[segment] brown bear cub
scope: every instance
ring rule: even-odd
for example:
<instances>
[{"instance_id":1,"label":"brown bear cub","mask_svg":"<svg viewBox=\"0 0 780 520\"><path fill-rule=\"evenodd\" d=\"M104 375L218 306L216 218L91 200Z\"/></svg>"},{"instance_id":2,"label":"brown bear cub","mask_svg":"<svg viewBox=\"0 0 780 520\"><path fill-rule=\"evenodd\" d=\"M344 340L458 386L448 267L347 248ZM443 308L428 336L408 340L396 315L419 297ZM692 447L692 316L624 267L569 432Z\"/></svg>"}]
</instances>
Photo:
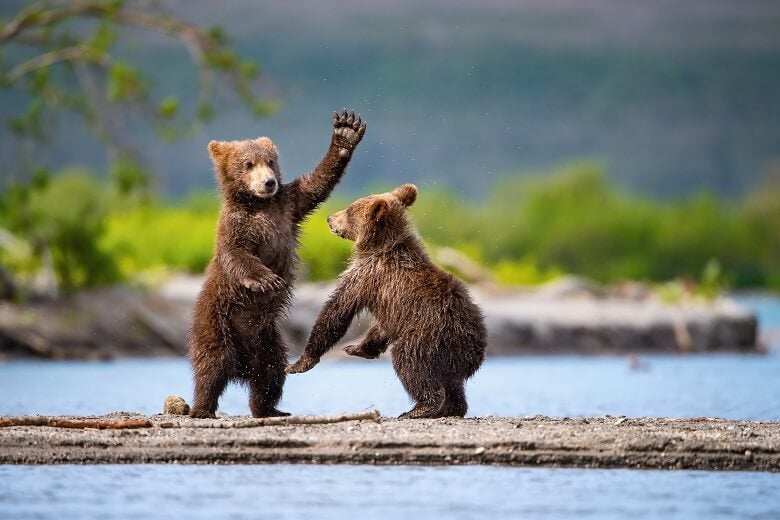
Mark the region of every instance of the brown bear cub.
<instances>
[{"instance_id":1,"label":"brown bear cub","mask_svg":"<svg viewBox=\"0 0 780 520\"><path fill-rule=\"evenodd\" d=\"M194 307L193 323L189 336L189 350L195 385L194 401L190 416L201 418L215 417L219 399L229 381L241 381L249 386L249 406L254 417L288 415L275 408L282 394L287 356L277 323L289 302L296 269L299 226L302 220L326 199L341 178L356 147L367 129L360 117L345 111L341 114L334 114L332 139L328 151L314 171L290 183L282 184L277 150L269 138L227 142L211 141L207 148L213 161L222 201L214 256L206 271L206 279Z\"/></svg>"},{"instance_id":2,"label":"brown bear cub","mask_svg":"<svg viewBox=\"0 0 780 520\"><path fill-rule=\"evenodd\" d=\"M468 410L463 384L478 370L484 359L486 344L486 331L481 310L472 300L465 285L454 276L440 269L432 263L409 221L406 210L416 199L417 190L414 185L406 184L389 193L373 195L357 200L346 209L327 217L333 234L355 242L355 251L350 263L317 319L302 357L287 369L288 373L306 372L317 364L322 356L343 336L355 315L363 309L369 310L375 320L361 343L346 348L347 354L375 359L393 343L391 354L393 366L406 391L415 402L413 409L403 414L400 418L433 418L451 416L463 417Z\"/></svg>"}]
</instances>

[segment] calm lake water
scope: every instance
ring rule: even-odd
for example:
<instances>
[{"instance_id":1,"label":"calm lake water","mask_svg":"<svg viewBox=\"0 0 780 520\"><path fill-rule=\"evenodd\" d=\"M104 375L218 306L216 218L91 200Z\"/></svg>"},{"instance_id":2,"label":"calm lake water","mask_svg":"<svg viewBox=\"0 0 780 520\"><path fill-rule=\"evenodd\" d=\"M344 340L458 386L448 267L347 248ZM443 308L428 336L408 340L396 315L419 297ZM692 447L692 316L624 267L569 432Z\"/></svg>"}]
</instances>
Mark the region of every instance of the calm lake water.
<instances>
[{"instance_id":1,"label":"calm lake water","mask_svg":"<svg viewBox=\"0 0 780 520\"><path fill-rule=\"evenodd\" d=\"M342 518L348 515L391 518L430 517L622 518L720 518L731 517L780 518L780 474L756 473L680 472L479 467L422 468L408 467L290 466L88 466L0 467L0 518L136 518L140 517L237 518L277 517ZM640 370L632 370L626 357L546 357L489 359L467 389L471 415L633 416L708 417L780 420L780 352L775 348L767 356L738 356L734 355L642 357ZM127 360L107 362L19 362L0 364L0 414L100 414L118 410L158 413L165 395L176 394L191 399L191 379L185 360ZM295 413L317 414L378 408L384 415L397 415L410 406L388 362L342 361L324 362L306 375L289 376L282 408ZM780 303L774 298L746 297L745 301L758 310L763 326L780 328ZM231 414L248 414L245 390L231 386L221 402L221 411Z\"/></svg>"}]
</instances>

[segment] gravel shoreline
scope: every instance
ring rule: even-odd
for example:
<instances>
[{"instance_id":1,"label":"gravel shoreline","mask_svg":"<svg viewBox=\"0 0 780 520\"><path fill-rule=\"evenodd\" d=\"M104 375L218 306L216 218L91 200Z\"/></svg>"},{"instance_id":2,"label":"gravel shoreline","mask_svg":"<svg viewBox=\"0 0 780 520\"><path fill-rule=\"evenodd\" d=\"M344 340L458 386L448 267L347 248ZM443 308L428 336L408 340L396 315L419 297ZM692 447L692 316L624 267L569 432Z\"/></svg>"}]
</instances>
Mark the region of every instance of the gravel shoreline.
<instances>
[{"instance_id":1,"label":"gravel shoreline","mask_svg":"<svg viewBox=\"0 0 780 520\"><path fill-rule=\"evenodd\" d=\"M252 419L245 417L221 417L212 421L162 415L148 416L119 412L94 419L109 421L147 419L153 424L150 428L110 430L20 426L0 428L0 464L77 464L130 463L247 464L287 463L406 465L457 465L480 464L518 466L768 471L780 473L780 422L735 421L709 418L680 419L605 417L594 418L504 417L422 420L383 419L378 423L366 420L329 424L281 425L252 427ZM66 417L75 420L86 418Z\"/></svg>"}]
</instances>

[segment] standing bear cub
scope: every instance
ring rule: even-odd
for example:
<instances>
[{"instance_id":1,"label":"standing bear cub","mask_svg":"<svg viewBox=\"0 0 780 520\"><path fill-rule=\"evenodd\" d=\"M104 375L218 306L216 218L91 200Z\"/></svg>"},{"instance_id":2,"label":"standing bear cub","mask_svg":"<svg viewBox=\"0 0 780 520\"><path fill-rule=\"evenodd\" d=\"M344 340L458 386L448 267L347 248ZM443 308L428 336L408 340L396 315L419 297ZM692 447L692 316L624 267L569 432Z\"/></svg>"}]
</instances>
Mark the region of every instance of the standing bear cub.
<instances>
[{"instance_id":1,"label":"standing bear cub","mask_svg":"<svg viewBox=\"0 0 780 520\"><path fill-rule=\"evenodd\" d=\"M341 177L366 128L360 117L345 111L334 114L332 139L327 153L313 172L287 184L282 183L277 151L271 140L265 137L254 140L226 142L211 141L207 148L213 161L222 201L217 233L215 254L206 271L206 279L194 307L193 323L189 336L189 350L195 385L194 401L190 416L201 418L215 417L219 399L228 382L236 380L249 386L249 406L254 417L289 415L275 408L282 394L287 356L277 322L288 304L296 267L299 223L326 199Z\"/></svg>"},{"instance_id":2,"label":"standing bear cub","mask_svg":"<svg viewBox=\"0 0 780 520\"><path fill-rule=\"evenodd\" d=\"M410 224L406 210L416 199L417 188L408 183L388 193L361 198L342 211L327 218L333 234L355 242L355 251L348 267L340 277L337 287L326 303L315 324L304 352L298 361L287 368L287 373L307 372L346 332L354 316L364 308L371 312L374 321L362 343L345 348L348 354L375 359L393 343L391 354L393 366L406 391L415 402L413 409L403 414L400 418L433 418L465 415L468 409L463 383L478 370L484 359L486 344L486 331L481 311L471 299L466 286L452 275L441 270L432 263Z\"/></svg>"}]
</instances>

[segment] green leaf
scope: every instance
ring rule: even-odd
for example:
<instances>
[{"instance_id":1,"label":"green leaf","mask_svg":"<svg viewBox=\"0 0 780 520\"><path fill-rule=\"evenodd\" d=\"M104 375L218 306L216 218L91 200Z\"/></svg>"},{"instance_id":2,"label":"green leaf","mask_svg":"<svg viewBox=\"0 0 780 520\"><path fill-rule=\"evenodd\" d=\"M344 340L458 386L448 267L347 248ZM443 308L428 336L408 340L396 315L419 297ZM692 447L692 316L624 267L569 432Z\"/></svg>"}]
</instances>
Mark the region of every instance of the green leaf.
<instances>
[{"instance_id":1,"label":"green leaf","mask_svg":"<svg viewBox=\"0 0 780 520\"><path fill-rule=\"evenodd\" d=\"M50 67L45 67L35 71L31 76L30 87L31 91L36 94L40 95L46 89L49 84L50 76Z\"/></svg>"},{"instance_id":2,"label":"green leaf","mask_svg":"<svg viewBox=\"0 0 780 520\"><path fill-rule=\"evenodd\" d=\"M247 79L250 79L255 77L259 74L260 70L259 66L254 62L246 60L240 63L239 70L241 76Z\"/></svg>"},{"instance_id":3,"label":"green leaf","mask_svg":"<svg viewBox=\"0 0 780 520\"><path fill-rule=\"evenodd\" d=\"M159 116L165 119L170 119L176 116L178 112L179 106L179 100L174 96L169 96L162 100L159 106Z\"/></svg>"},{"instance_id":4,"label":"green leaf","mask_svg":"<svg viewBox=\"0 0 780 520\"><path fill-rule=\"evenodd\" d=\"M207 32L208 36L216 43L222 45L227 44L227 38L225 33L223 29L219 26L214 25L209 28Z\"/></svg>"},{"instance_id":5,"label":"green leaf","mask_svg":"<svg viewBox=\"0 0 780 520\"><path fill-rule=\"evenodd\" d=\"M196 114L198 119L205 122L210 121L213 117L213 108L211 104L207 102L200 102L197 108Z\"/></svg>"},{"instance_id":6,"label":"green leaf","mask_svg":"<svg viewBox=\"0 0 780 520\"><path fill-rule=\"evenodd\" d=\"M238 59L236 55L232 50L224 48L219 49L219 50L208 52L205 57L206 64L210 67L221 70L229 70L234 68L238 63Z\"/></svg>"},{"instance_id":7,"label":"green leaf","mask_svg":"<svg viewBox=\"0 0 780 520\"><path fill-rule=\"evenodd\" d=\"M277 102L267 100L257 99L252 102L251 105L253 113L258 117L266 117L275 113L279 110L280 106Z\"/></svg>"},{"instance_id":8,"label":"green leaf","mask_svg":"<svg viewBox=\"0 0 780 520\"><path fill-rule=\"evenodd\" d=\"M97 27L89 44L97 50L104 52L108 50L116 41L116 33L110 23L102 23Z\"/></svg>"},{"instance_id":9,"label":"green leaf","mask_svg":"<svg viewBox=\"0 0 780 520\"><path fill-rule=\"evenodd\" d=\"M123 101L128 99L145 97L146 92L146 88L141 75L138 70L121 62L117 62L112 67L108 76L107 94L110 101L115 102Z\"/></svg>"}]
</instances>

